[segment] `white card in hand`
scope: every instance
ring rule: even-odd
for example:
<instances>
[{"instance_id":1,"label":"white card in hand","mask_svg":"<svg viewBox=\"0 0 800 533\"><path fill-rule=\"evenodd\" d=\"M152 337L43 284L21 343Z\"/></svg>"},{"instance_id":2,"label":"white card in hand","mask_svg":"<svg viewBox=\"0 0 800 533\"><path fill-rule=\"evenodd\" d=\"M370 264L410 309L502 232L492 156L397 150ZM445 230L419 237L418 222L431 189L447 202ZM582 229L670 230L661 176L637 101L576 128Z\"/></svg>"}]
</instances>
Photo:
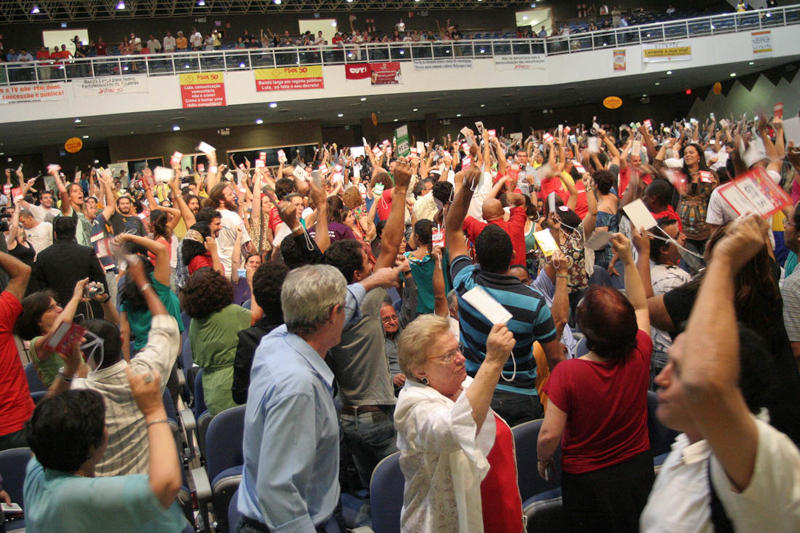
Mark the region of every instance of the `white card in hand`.
<instances>
[{"instance_id":1,"label":"white card in hand","mask_svg":"<svg viewBox=\"0 0 800 533\"><path fill-rule=\"evenodd\" d=\"M641 199L635 201L624 206L623 210L630 220L632 225L637 228L643 227L646 229L650 229L657 226L657 222L644 203Z\"/></svg>"},{"instance_id":2,"label":"white card in hand","mask_svg":"<svg viewBox=\"0 0 800 533\"><path fill-rule=\"evenodd\" d=\"M365 149L363 146L352 146L354 147L350 147L350 155L354 158L361 157L365 157L366 154Z\"/></svg>"},{"instance_id":3,"label":"white card in hand","mask_svg":"<svg viewBox=\"0 0 800 533\"><path fill-rule=\"evenodd\" d=\"M590 237L585 241L585 246L590 249L595 250L599 250L605 247L609 243L612 236L610 232L603 230L594 231Z\"/></svg>"},{"instance_id":4,"label":"white card in hand","mask_svg":"<svg viewBox=\"0 0 800 533\"><path fill-rule=\"evenodd\" d=\"M550 192L552 193L549 193L547 198L548 204L548 214L551 214L556 212L556 193L554 192Z\"/></svg>"},{"instance_id":5,"label":"white card in hand","mask_svg":"<svg viewBox=\"0 0 800 533\"><path fill-rule=\"evenodd\" d=\"M545 229L534 233L534 238L545 256L546 257L550 257L554 252L558 250L558 246L549 229Z\"/></svg>"},{"instance_id":6,"label":"white card in hand","mask_svg":"<svg viewBox=\"0 0 800 533\"><path fill-rule=\"evenodd\" d=\"M500 324L505 324L512 318L512 314L508 311L487 292L481 286L477 286L463 294L463 299L490 321L493 325Z\"/></svg>"},{"instance_id":7,"label":"white card in hand","mask_svg":"<svg viewBox=\"0 0 800 533\"><path fill-rule=\"evenodd\" d=\"M215 148L207 143L203 141L201 141L199 145L198 144L197 149L206 154L207 154L211 153L215 151Z\"/></svg>"},{"instance_id":8,"label":"white card in hand","mask_svg":"<svg viewBox=\"0 0 800 533\"><path fill-rule=\"evenodd\" d=\"M168 183L172 179L174 175L174 171L171 169L158 166L155 168L154 173L155 181L158 183Z\"/></svg>"},{"instance_id":9,"label":"white card in hand","mask_svg":"<svg viewBox=\"0 0 800 533\"><path fill-rule=\"evenodd\" d=\"M598 137L589 137L587 140L587 148L590 153L599 153L600 149L600 141Z\"/></svg>"}]
</instances>

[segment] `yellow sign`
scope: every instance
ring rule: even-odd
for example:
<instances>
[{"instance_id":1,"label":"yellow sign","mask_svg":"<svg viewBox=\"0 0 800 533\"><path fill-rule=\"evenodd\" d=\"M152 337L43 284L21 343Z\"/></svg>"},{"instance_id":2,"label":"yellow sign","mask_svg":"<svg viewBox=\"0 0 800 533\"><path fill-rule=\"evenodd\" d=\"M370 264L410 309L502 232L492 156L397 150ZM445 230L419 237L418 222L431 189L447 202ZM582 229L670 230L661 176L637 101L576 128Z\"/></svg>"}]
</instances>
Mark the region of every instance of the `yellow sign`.
<instances>
[{"instance_id":1,"label":"yellow sign","mask_svg":"<svg viewBox=\"0 0 800 533\"><path fill-rule=\"evenodd\" d=\"M648 43L642 45L642 58L643 62L666 62L680 60L690 60L692 56L692 47L689 40L680 40L678 41L671 41L660 43Z\"/></svg>"},{"instance_id":2,"label":"yellow sign","mask_svg":"<svg viewBox=\"0 0 800 533\"><path fill-rule=\"evenodd\" d=\"M72 137L66 141L64 146L66 151L69 153L76 153L80 151L83 147L83 143L81 139L77 137Z\"/></svg>"},{"instance_id":3,"label":"yellow sign","mask_svg":"<svg viewBox=\"0 0 800 533\"><path fill-rule=\"evenodd\" d=\"M256 91L261 92L276 90L317 89L324 88L324 83L322 65L310 65L308 66L300 66L279 68L261 69L254 69L254 75L256 86Z\"/></svg>"},{"instance_id":4,"label":"yellow sign","mask_svg":"<svg viewBox=\"0 0 800 533\"><path fill-rule=\"evenodd\" d=\"M206 73L192 73L180 74L180 85L191 85L214 84L224 83L224 77L222 72L208 72Z\"/></svg>"},{"instance_id":5,"label":"yellow sign","mask_svg":"<svg viewBox=\"0 0 800 533\"><path fill-rule=\"evenodd\" d=\"M616 96L608 96L603 101L603 106L609 109L616 109L622 106L622 99Z\"/></svg>"}]
</instances>

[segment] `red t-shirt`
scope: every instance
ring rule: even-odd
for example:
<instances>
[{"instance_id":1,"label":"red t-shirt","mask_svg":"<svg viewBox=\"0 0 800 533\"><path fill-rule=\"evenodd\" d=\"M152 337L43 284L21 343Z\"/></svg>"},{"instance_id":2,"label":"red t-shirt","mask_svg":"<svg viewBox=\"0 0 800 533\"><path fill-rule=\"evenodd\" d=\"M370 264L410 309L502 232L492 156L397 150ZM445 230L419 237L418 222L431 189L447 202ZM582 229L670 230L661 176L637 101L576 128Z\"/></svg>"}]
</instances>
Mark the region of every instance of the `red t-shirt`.
<instances>
[{"instance_id":1,"label":"red t-shirt","mask_svg":"<svg viewBox=\"0 0 800 533\"><path fill-rule=\"evenodd\" d=\"M514 450L513 436L510 428L502 418L494 414L496 429L495 442L487 457L490 467L487 475L481 483L481 498L483 510L484 531L502 533L522 533L522 524L520 517L522 513L522 504L517 481L517 471Z\"/></svg>"},{"instance_id":2,"label":"red t-shirt","mask_svg":"<svg viewBox=\"0 0 800 533\"><path fill-rule=\"evenodd\" d=\"M13 330L17 319L22 311L22 304L11 292L5 291L0 294L0 436L10 434L23 429L25 422L32 416L34 405L30 393L27 380L13 335Z\"/></svg>"},{"instance_id":3,"label":"red t-shirt","mask_svg":"<svg viewBox=\"0 0 800 533\"><path fill-rule=\"evenodd\" d=\"M640 330L637 334L635 347L624 361L615 364L596 362L583 359L571 359L557 364L544 388L550 401L567 414L567 420L562 439L562 471L572 474L582 474L624 462L650 448L647 425L647 392L653 343L648 334Z\"/></svg>"},{"instance_id":4,"label":"red t-shirt","mask_svg":"<svg viewBox=\"0 0 800 533\"><path fill-rule=\"evenodd\" d=\"M551 192L555 192L562 200L566 204L569 199L569 193L563 185L559 176L554 176L542 180L540 189L536 196L540 199L545 200Z\"/></svg>"},{"instance_id":5,"label":"red t-shirt","mask_svg":"<svg viewBox=\"0 0 800 533\"><path fill-rule=\"evenodd\" d=\"M277 226L283 221L280 217L279 212L277 207L273 206L269 211L268 224L269 228L275 233Z\"/></svg>"},{"instance_id":6,"label":"red t-shirt","mask_svg":"<svg viewBox=\"0 0 800 533\"><path fill-rule=\"evenodd\" d=\"M681 219L677 212L673 209L671 205L667 205L667 209L659 212L650 212L656 220L663 218L668 218L677 221L679 227L679 231L683 232L682 231L683 228Z\"/></svg>"},{"instance_id":7,"label":"red t-shirt","mask_svg":"<svg viewBox=\"0 0 800 533\"><path fill-rule=\"evenodd\" d=\"M588 206L585 187L582 180L575 181L575 187L578 193L577 198L575 210L576 214L583 220L588 213Z\"/></svg>"},{"instance_id":8,"label":"red t-shirt","mask_svg":"<svg viewBox=\"0 0 800 533\"><path fill-rule=\"evenodd\" d=\"M392 194L393 188L384 190L380 198L376 199L379 203L376 212L379 220L383 221L388 220L389 216L391 212L392 204Z\"/></svg>"},{"instance_id":9,"label":"red t-shirt","mask_svg":"<svg viewBox=\"0 0 800 533\"><path fill-rule=\"evenodd\" d=\"M187 266L187 269L190 275L202 268L207 267L213 269L213 263L211 257L209 253L205 253L194 257ZM223 267L223 271L222 275L224 276L224 265Z\"/></svg>"},{"instance_id":10,"label":"red t-shirt","mask_svg":"<svg viewBox=\"0 0 800 533\"><path fill-rule=\"evenodd\" d=\"M630 180L630 166L620 169L619 180L619 185L618 194L619 198L622 198ZM651 184L653 179L650 174L644 174L640 176L641 181L647 185Z\"/></svg>"},{"instance_id":11,"label":"red t-shirt","mask_svg":"<svg viewBox=\"0 0 800 533\"><path fill-rule=\"evenodd\" d=\"M508 222L501 218L487 222L496 225L502 229L510 236L514 252L511 261L512 265L526 265L526 251L524 230L527 219L525 208L521 206L511 208ZM486 227L487 223L480 221L471 216L467 216L464 221L462 228L470 241L474 243L480 233Z\"/></svg>"}]
</instances>

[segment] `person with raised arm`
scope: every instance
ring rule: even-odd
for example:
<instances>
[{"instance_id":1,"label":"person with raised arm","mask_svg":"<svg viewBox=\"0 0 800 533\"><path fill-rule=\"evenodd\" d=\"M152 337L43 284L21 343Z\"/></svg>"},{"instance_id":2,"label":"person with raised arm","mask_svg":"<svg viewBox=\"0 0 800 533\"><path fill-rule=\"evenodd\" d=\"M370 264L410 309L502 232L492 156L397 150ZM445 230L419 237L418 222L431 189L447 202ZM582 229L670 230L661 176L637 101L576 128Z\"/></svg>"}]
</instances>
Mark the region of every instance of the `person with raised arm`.
<instances>
[{"instance_id":1,"label":"person with raised arm","mask_svg":"<svg viewBox=\"0 0 800 533\"><path fill-rule=\"evenodd\" d=\"M474 377L486 356L486 340L492 326L488 318L467 303L463 297L466 292L478 286L488 290L501 305L507 305L514 318L508 323L516 341L513 351L515 362L507 362L503 370L503 382L498 385L492 401L492 408L511 425L541 417L542 407L535 388L536 366L532 351L533 342L539 340L544 348L549 366L553 367L564 358L550 311L543 297L509 273L513 251L511 239L505 231L493 224L487 225L476 238L475 247L478 263L474 266L469 256L462 227L473 192L481 177L481 169L473 167L463 174L463 184L458 191L446 217L446 243L450 261L450 271L458 297L459 321L467 372ZM464 335L464 327L469 327L473 334Z\"/></svg>"},{"instance_id":2,"label":"person with raised arm","mask_svg":"<svg viewBox=\"0 0 800 533\"><path fill-rule=\"evenodd\" d=\"M641 519L641 528L644 532L690 530L792 532L800 521L800 453L789 437L762 419L778 367L773 366L762 339L751 330L737 323L736 276L766 247L769 225L762 219L754 215L734 222L714 248L684 334L678 336L669 351L669 363L655 380L660 389L657 416L667 426L681 431L661 470Z\"/></svg>"}]
</instances>

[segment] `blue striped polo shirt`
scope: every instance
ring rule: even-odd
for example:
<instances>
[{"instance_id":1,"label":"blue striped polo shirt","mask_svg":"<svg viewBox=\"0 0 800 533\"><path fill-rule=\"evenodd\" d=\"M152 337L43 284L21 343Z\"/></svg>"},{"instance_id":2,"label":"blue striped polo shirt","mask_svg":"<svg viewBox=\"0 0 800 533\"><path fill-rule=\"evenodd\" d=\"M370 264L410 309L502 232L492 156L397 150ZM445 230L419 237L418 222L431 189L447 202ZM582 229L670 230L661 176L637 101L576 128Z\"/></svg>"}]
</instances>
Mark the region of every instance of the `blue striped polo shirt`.
<instances>
[{"instance_id":1,"label":"blue striped polo shirt","mask_svg":"<svg viewBox=\"0 0 800 533\"><path fill-rule=\"evenodd\" d=\"M514 336L516 342L513 352L516 363L516 375L511 383L500 379L496 389L527 395L535 395L536 364L532 351L534 341L546 343L556 338L556 331L550 310L542 296L531 288L523 284L514 276L482 272L478 265L473 264L468 256L462 254L451 262L451 274L458 299L459 309L460 340L468 374L474 377L480 365L486 356L486 341L493 324L463 299L463 294L479 285L512 314L507 326ZM510 357L503 367L503 377L512 378L514 366Z\"/></svg>"}]
</instances>

